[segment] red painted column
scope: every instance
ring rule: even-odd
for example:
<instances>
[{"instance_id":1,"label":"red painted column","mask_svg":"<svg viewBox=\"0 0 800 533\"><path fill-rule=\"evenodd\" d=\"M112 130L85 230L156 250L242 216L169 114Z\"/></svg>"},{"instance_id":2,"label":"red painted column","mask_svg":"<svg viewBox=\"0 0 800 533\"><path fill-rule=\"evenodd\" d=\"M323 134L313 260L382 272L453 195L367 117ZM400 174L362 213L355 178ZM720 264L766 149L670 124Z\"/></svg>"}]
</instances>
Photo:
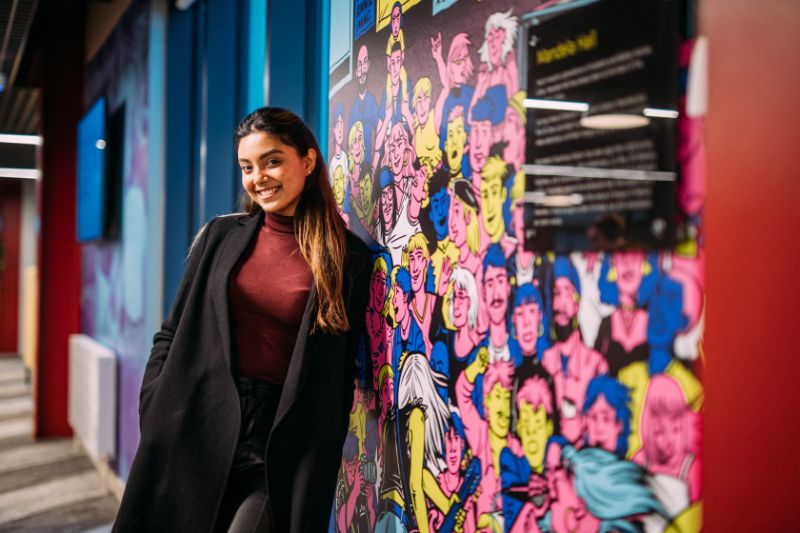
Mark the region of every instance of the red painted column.
<instances>
[{"instance_id":1,"label":"red painted column","mask_svg":"<svg viewBox=\"0 0 800 533\"><path fill-rule=\"evenodd\" d=\"M19 179L0 178L0 245L2 249L0 253L0 353L16 353L18 349L20 250L21 188Z\"/></svg>"},{"instance_id":2,"label":"red painted column","mask_svg":"<svg viewBox=\"0 0 800 533\"><path fill-rule=\"evenodd\" d=\"M798 531L800 520L798 513L800 470L800 351L798 344L800 325L800 236L800 59L800 2L783 0L702 0L703 33L710 38L710 93L707 131L708 179L706 225L707 253L706 404L705 427L705 532L754 531Z\"/></svg>"},{"instance_id":3,"label":"red painted column","mask_svg":"<svg viewBox=\"0 0 800 533\"><path fill-rule=\"evenodd\" d=\"M42 177L40 201L40 229L39 256L40 290L37 367L34 384L35 416L34 437L71 435L71 430L67 422L68 336L79 331L80 287L80 248L76 241L76 157L77 125L82 112L85 11L84 1L59 1L40 6L45 10L47 43L45 47L42 100L42 131L44 139L42 150Z\"/></svg>"}]
</instances>

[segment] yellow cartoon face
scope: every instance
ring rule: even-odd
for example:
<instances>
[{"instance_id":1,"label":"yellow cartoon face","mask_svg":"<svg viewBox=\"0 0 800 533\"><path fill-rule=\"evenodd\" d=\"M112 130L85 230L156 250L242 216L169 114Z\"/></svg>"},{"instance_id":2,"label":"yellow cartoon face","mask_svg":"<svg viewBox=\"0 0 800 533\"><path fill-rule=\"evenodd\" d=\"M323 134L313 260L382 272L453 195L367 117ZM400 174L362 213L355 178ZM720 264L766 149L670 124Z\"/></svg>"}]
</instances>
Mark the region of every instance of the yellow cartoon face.
<instances>
[{"instance_id":1,"label":"yellow cartoon face","mask_svg":"<svg viewBox=\"0 0 800 533\"><path fill-rule=\"evenodd\" d=\"M484 398L485 406L485 410L488 417L490 431L499 437L506 437L509 431L510 423L510 400L511 392L499 383L496 383Z\"/></svg>"},{"instance_id":2,"label":"yellow cartoon face","mask_svg":"<svg viewBox=\"0 0 800 533\"><path fill-rule=\"evenodd\" d=\"M492 242L498 242L503 233L505 227L502 210L506 197L506 191L499 176L492 176L490 179L484 178L481 182L480 188L481 200L481 213L486 230L491 238Z\"/></svg>"},{"instance_id":3,"label":"yellow cartoon face","mask_svg":"<svg viewBox=\"0 0 800 533\"><path fill-rule=\"evenodd\" d=\"M445 142L445 147L447 162L452 173L461 169L467 135L464 126L464 120L463 115L457 115L447 123L447 138Z\"/></svg>"},{"instance_id":4,"label":"yellow cartoon face","mask_svg":"<svg viewBox=\"0 0 800 533\"><path fill-rule=\"evenodd\" d=\"M525 456L533 468L540 470L543 465L547 440L551 436L553 429L553 423L547 419L545 407L541 405L536 410L529 402L523 401L520 404L517 425L517 433L520 439Z\"/></svg>"},{"instance_id":5,"label":"yellow cartoon face","mask_svg":"<svg viewBox=\"0 0 800 533\"><path fill-rule=\"evenodd\" d=\"M333 189L334 195L336 202L340 209L343 205L344 201L345 186L344 181L344 175L343 170L341 166L337 166L334 172L333 179Z\"/></svg>"}]
</instances>

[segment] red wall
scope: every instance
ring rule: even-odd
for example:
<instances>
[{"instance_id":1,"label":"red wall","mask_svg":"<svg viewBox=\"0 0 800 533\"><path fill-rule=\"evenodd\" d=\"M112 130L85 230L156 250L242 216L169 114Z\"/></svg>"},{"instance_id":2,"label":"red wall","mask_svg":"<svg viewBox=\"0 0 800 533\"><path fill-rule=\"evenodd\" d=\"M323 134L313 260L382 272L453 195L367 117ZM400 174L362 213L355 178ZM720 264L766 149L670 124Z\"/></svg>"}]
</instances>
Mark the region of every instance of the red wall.
<instances>
[{"instance_id":1,"label":"red wall","mask_svg":"<svg viewBox=\"0 0 800 533\"><path fill-rule=\"evenodd\" d=\"M800 2L789 0L703 0L703 33L710 37L710 102L707 133L708 160L707 233L707 347L705 439L705 531L799 531L800 475L800 315L800 144Z\"/></svg>"},{"instance_id":2,"label":"red wall","mask_svg":"<svg viewBox=\"0 0 800 533\"><path fill-rule=\"evenodd\" d=\"M3 247L3 261L5 265L0 274L0 352L16 353L18 348L18 332L20 244L20 229L21 188L19 179L0 178L0 241Z\"/></svg>"}]
</instances>

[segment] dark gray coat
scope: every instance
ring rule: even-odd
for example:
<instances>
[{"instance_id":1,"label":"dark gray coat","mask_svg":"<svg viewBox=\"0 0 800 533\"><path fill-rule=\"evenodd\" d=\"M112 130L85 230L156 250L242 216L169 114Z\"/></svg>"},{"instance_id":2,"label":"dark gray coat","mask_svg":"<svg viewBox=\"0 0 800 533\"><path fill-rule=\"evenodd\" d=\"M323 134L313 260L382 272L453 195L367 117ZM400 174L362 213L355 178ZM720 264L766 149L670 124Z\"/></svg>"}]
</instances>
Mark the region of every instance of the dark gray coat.
<instances>
[{"instance_id":1,"label":"dark gray coat","mask_svg":"<svg viewBox=\"0 0 800 533\"><path fill-rule=\"evenodd\" d=\"M231 340L228 309L227 281L236 262L254 245L264 214L216 217L204 228L193 246L171 312L156 335L144 376L140 399L141 438L113 531L144 532L148 531L197 532L212 531L232 463L240 426L240 406L231 367ZM358 338L363 332L363 319L368 295L369 249L348 232L348 251L345 272L345 304L352 327L345 336L310 332L316 309L316 291L312 287L267 448L267 488L276 531L297 533L327 530L353 394ZM264 283L280 283L278 278Z\"/></svg>"}]
</instances>

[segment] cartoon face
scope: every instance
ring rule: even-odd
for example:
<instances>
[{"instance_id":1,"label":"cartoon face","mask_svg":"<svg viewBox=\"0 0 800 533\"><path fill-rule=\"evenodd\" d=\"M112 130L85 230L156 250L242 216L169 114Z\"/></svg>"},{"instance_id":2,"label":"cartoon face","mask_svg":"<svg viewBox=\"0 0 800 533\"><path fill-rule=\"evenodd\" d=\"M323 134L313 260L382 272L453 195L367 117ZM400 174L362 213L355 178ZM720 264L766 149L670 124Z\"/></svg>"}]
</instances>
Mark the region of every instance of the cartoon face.
<instances>
[{"instance_id":1,"label":"cartoon face","mask_svg":"<svg viewBox=\"0 0 800 533\"><path fill-rule=\"evenodd\" d=\"M519 115L514 109L510 108L506 112L505 119L502 130L503 134L503 139L507 144L504 150L504 160L514 165L515 169L519 170L525 161L526 142L525 137L525 128Z\"/></svg>"},{"instance_id":2,"label":"cartoon face","mask_svg":"<svg viewBox=\"0 0 800 533\"><path fill-rule=\"evenodd\" d=\"M545 408L540 405L536 410L529 402L521 401L519 409L519 417L517 423L517 433L520 439L525 456L528 460L530 465L535 469L540 469L543 465L547 440L550 436L552 432L552 423L548 420Z\"/></svg>"},{"instance_id":3,"label":"cartoon face","mask_svg":"<svg viewBox=\"0 0 800 533\"><path fill-rule=\"evenodd\" d=\"M385 186L381 192L380 203L381 214L384 225L388 228L392 227L394 216L394 185Z\"/></svg>"},{"instance_id":4,"label":"cartoon face","mask_svg":"<svg viewBox=\"0 0 800 533\"><path fill-rule=\"evenodd\" d=\"M445 150L448 165L452 173L456 173L461 170L462 160L464 153L467 136L464 126L464 117L459 115L448 122L447 127L447 137L445 141Z\"/></svg>"},{"instance_id":5,"label":"cartoon face","mask_svg":"<svg viewBox=\"0 0 800 533\"><path fill-rule=\"evenodd\" d=\"M363 161L364 151L364 147L363 132L356 129L353 137L352 138L352 142L349 148L351 157L354 163L358 165Z\"/></svg>"},{"instance_id":6,"label":"cartoon face","mask_svg":"<svg viewBox=\"0 0 800 533\"><path fill-rule=\"evenodd\" d=\"M395 5L391 12L391 27L392 35L397 39L401 26L401 20L402 16L401 9L399 5Z\"/></svg>"},{"instance_id":7,"label":"cartoon face","mask_svg":"<svg viewBox=\"0 0 800 533\"><path fill-rule=\"evenodd\" d=\"M451 200L449 218L449 232L451 240L459 249L466 244L466 239L467 225L471 214L466 211L460 201L456 200L452 202Z\"/></svg>"},{"instance_id":8,"label":"cartoon face","mask_svg":"<svg viewBox=\"0 0 800 533\"><path fill-rule=\"evenodd\" d=\"M341 147L343 145L344 131L344 125L342 116L338 116L335 122L334 127L334 135L335 143L337 147Z\"/></svg>"},{"instance_id":9,"label":"cartoon face","mask_svg":"<svg viewBox=\"0 0 800 533\"><path fill-rule=\"evenodd\" d=\"M600 521L589 513L583 500L578 496L575 488L573 475L562 468L558 468L548 477L552 501L550 509L551 513L551 527L555 533L596 533L599 529Z\"/></svg>"},{"instance_id":10,"label":"cartoon face","mask_svg":"<svg viewBox=\"0 0 800 533\"><path fill-rule=\"evenodd\" d=\"M676 459L683 457L688 445L687 438L687 427L685 413L665 415L652 415L652 429L649 436L652 440L654 447L656 457L650 459L659 464L669 464L675 462Z\"/></svg>"},{"instance_id":11,"label":"cartoon face","mask_svg":"<svg viewBox=\"0 0 800 533\"><path fill-rule=\"evenodd\" d=\"M457 330L467 326L468 322L468 315L471 302L468 291L465 288L455 285L453 289L453 297L452 301L453 313L453 325Z\"/></svg>"},{"instance_id":12,"label":"cartoon face","mask_svg":"<svg viewBox=\"0 0 800 533\"><path fill-rule=\"evenodd\" d=\"M414 249L409 255L409 270L411 277L412 289L415 294L422 294L425 279L425 275L428 265L428 260L421 249Z\"/></svg>"},{"instance_id":13,"label":"cartoon face","mask_svg":"<svg viewBox=\"0 0 800 533\"><path fill-rule=\"evenodd\" d=\"M643 265L645 258L644 252L633 250L618 252L612 256L611 261L617 273L617 285L620 292L624 294L634 295L638 292L643 276Z\"/></svg>"},{"instance_id":14,"label":"cartoon face","mask_svg":"<svg viewBox=\"0 0 800 533\"><path fill-rule=\"evenodd\" d=\"M392 303L394 310L396 321L399 323L404 321L407 315L408 309L408 296L399 285L395 285Z\"/></svg>"},{"instance_id":15,"label":"cartoon face","mask_svg":"<svg viewBox=\"0 0 800 533\"><path fill-rule=\"evenodd\" d=\"M448 63L448 72L450 76L450 80L453 85L457 87L462 85L467 82L468 60L469 54L467 48L462 48L461 50L455 53L453 60Z\"/></svg>"},{"instance_id":16,"label":"cartoon face","mask_svg":"<svg viewBox=\"0 0 800 533\"><path fill-rule=\"evenodd\" d=\"M358 470L359 464L358 460L349 461L343 460L343 466L347 481L348 485L352 486L355 480L356 474Z\"/></svg>"},{"instance_id":17,"label":"cartoon face","mask_svg":"<svg viewBox=\"0 0 800 533\"><path fill-rule=\"evenodd\" d=\"M574 286L567 277L559 277L554 281L553 298L554 321L560 326L567 326L578 313L579 305L578 296Z\"/></svg>"},{"instance_id":18,"label":"cartoon face","mask_svg":"<svg viewBox=\"0 0 800 533\"><path fill-rule=\"evenodd\" d=\"M542 315L538 304L534 302L520 304L514 310L512 318L517 338L524 355L531 355L535 353L539 332L540 323Z\"/></svg>"},{"instance_id":19,"label":"cartoon face","mask_svg":"<svg viewBox=\"0 0 800 533\"><path fill-rule=\"evenodd\" d=\"M392 86L397 86L399 82L404 59L404 51L395 48L387 58L387 69L389 72Z\"/></svg>"},{"instance_id":20,"label":"cartoon face","mask_svg":"<svg viewBox=\"0 0 800 533\"><path fill-rule=\"evenodd\" d=\"M247 135L239 140L238 159L242 174L242 186L253 202L261 207L265 212L291 216L295 211L308 175L316 164L316 153L313 149L301 156L294 147L285 144L275 136L262 132L256 132Z\"/></svg>"},{"instance_id":21,"label":"cartoon face","mask_svg":"<svg viewBox=\"0 0 800 533\"><path fill-rule=\"evenodd\" d=\"M469 157L471 167L474 173L479 173L482 169L488 157L493 140L493 132L491 120L475 121L470 124L469 143L470 144Z\"/></svg>"},{"instance_id":22,"label":"cartoon face","mask_svg":"<svg viewBox=\"0 0 800 533\"><path fill-rule=\"evenodd\" d=\"M492 65L499 66L502 61L502 50L505 38L506 38L506 32L504 28L501 27L491 28L486 37L489 51L489 57Z\"/></svg>"},{"instance_id":23,"label":"cartoon face","mask_svg":"<svg viewBox=\"0 0 800 533\"><path fill-rule=\"evenodd\" d=\"M622 423L616 420L616 411L606 400L601 393L597 398L584 417L584 422L586 426L587 442L589 446L601 448L614 453L616 452L619 437L623 429Z\"/></svg>"},{"instance_id":24,"label":"cartoon face","mask_svg":"<svg viewBox=\"0 0 800 533\"><path fill-rule=\"evenodd\" d=\"M426 123L427 119L430 109L430 104L431 100L430 96L423 91L420 94L414 103L415 111L420 124Z\"/></svg>"},{"instance_id":25,"label":"cartoon face","mask_svg":"<svg viewBox=\"0 0 800 533\"><path fill-rule=\"evenodd\" d=\"M450 204L450 197L446 188L442 188L438 192L431 196L430 205L429 216L434 226L438 239L442 239L447 236L448 228L448 215Z\"/></svg>"},{"instance_id":26,"label":"cartoon face","mask_svg":"<svg viewBox=\"0 0 800 533\"><path fill-rule=\"evenodd\" d=\"M345 189L344 180L344 176L343 171L341 166L337 166L334 172L333 179L333 189L334 195L337 205L341 208L343 204L344 200Z\"/></svg>"},{"instance_id":27,"label":"cartoon face","mask_svg":"<svg viewBox=\"0 0 800 533\"><path fill-rule=\"evenodd\" d=\"M359 199L362 205L369 215L372 211L372 206L373 182L371 177L367 172L360 181L359 192L360 196Z\"/></svg>"},{"instance_id":28,"label":"cartoon face","mask_svg":"<svg viewBox=\"0 0 800 533\"><path fill-rule=\"evenodd\" d=\"M491 178L485 178L481 181L480 190L482 203L481 204L481 213L486 230L491 238L492 242L497 242L504 232L505 228L502 210L507 194L506 190L500 178L496 176Z\"/></svg>"},{"instance_id":29,"label":"cartoon face","mask_svg":"<svg viewBox=\"0 0 800 533\"><path fill-rule=\"evenodd\" d=\"M688 320L683 313L683 290L680 283L668 278L660 280L649 304L649 316L647 330L649 342L654 345L671 345L677 332L687 325Z\"/></svg>"},{"instance_id":30,"label":"cartoon face","mask_svg":"<svg viewBox=\"0 0 800 533\"><path fill-rule=\"evenodd\" d=\"M358 80L359 84L363 85L366 83L368 70L369 70L369 60L368 51L366 45L362 45L359 51L357 59L356 68L356 76Z\"/></svg>"},{"instance_id":31,"label":"cartoon face","mask_svg":"<svg viewBox=\"0 0 800 533\"><path fill-rule=\"evenodd\" d=\"M370 289L370 305L372 309L379 311L383 308L387 293L388 293L388 287L386 283L387 274L377 269L371 276Z\"/></svg>"},{"instance_id":32,"label":"cartoon face","mask_svg":"<svg viewBox=\"0 0 800 533\"><path fill-rule=\"evenodd\" d=\"M399 122L393 126L391 133L389 160L391 169L394 175L398 176L402 173L409 144L405 129Z\"/></svg>"},{"instance_id":33,"label":"cartoon face","mask_svg":"<svg viewBox=\"0 0 800 533\"><path fill-rule=\"evenodd\" d=\"M445 435L445 458L447 469L450 474L457 474L459 470L464 448L464 441L459 435L455 429L451 427Z\"/></svg>"},{"instance_id":34,"label":"cartoon face","mask_svg":"<svg viewBox=\"0 0 800 533\"><path fill-rule=\"evenodd\" d=\"M510 391L504 388L500 383L496 383L484 398L485 411L488 417L489 425L489 430L497 436L503 438L507 436L510 425Z\"/></svg>"},{"instance_id":35,"label":"cartoon face","mask_svg":"<svg viewBox=\"0 0 800 533\"><path fill-rule=\"evenodd\" d=\"M488 306L489 318L492 324L499 324L505 322L507 310L508 300L510 293L510 286L508 282L507 273L504 267L497 267L489 265L486 269L484 276L484 288L485 300Z\"/></svg>"}]
</instances>

